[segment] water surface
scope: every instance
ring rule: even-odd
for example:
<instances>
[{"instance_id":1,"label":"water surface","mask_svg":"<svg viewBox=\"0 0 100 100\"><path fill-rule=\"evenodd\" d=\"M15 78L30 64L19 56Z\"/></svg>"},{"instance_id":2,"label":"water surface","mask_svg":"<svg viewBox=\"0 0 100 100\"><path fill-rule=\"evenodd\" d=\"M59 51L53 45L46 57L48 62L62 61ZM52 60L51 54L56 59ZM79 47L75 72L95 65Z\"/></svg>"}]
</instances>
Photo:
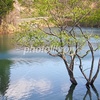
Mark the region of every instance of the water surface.
<instances>
[{"instance_id":1,"label":"water surface","mask_svg":"<svg viewBox=\"0 0 100 100\"><path fill-rule=\"evenodd\" d=\"M19 50L12 47L9 38L6 36L0 38L0 100L91 100L99 100L100 96L100 75L99 73L98 77L95 82L94 87L90 87L90 89L87 89L85 85L86 82L79 70L78 66L78 62L76 59L75 65L75 69L74 69L76 80L78 81L78 85L76 86L71 85L65 66L62 60L63 59L52 57L44 53L28 53L25 55L23 55L23 50ZM84 69L89 68L90 66L91 55L88 56L83 61ZM99 58L100 58L100 51L98 50L95 54L95 63L94 72L96 71ZM95 32L97 31L99 35L100 31L97 29L91 30ZM87 76L89 72L89 70L88 69L86 72ZM90 30L92 29L87 29Z\"/></svg>"}]
</instances>

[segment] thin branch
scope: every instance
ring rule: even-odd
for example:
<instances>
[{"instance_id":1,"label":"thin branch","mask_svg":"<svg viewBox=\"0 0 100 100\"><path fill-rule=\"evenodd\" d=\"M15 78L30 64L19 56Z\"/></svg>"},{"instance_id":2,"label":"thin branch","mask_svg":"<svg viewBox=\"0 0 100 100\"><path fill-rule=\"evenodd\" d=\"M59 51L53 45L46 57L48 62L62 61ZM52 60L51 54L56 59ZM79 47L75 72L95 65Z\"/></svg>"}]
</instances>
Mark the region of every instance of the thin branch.
<instances>
[{"instance_id":1,"label":"thin branch","mask_svg":"<svg viewBox=\"0 0 100 100\"><path fill-rule=\"evenodd\" d=\"M74 66L74 64L75 58L77 54L77 41L76 43L76 47L75 45L76 48L75 53L72 58L72 56L71 55L71 60L70 67L73 72Z\"/></svg>"},{"instance_id":2,"label":"thin branch","mask_svg":"<svg viewBox=\"0 0 100 100\"><path fill-rule=\"evenodd\" d=\"M91 70L90 69L89 81L91 81L93 71L94 63L94 55L93 48L90 42L88 40L88 45L90 49L92 57Z\"/></svg>"},{"instance_id":3,"label":"thin branch","mask_svg":"<svg viewBox=\"0 0 100 100\"><path fill-rule=\"evenodd\" d=\"M83 73L82 65L82 61L79 55L77 53L78 60L79 58L80 63L79 67L81 72L86 80L87 80L87 83L89 81L84 72Z\"/></svg>"},{"instance_id":4,"label":"thin branch","mask_svg":"<svg viewBox=\"0 0 100 100\"><path fill-rule=\"evenodd\" d=\"M87 51L86 54L87 55L89 51L91 52L92 58L91 66L89 78L89 83L91 81L92 73L93 73L94 61L94 54L92 45L88 39L83 32L80 26L78 24L78 27L80 30L85 39L86 39L90 50Z\"/></svg>"},{"instance_id":5,"label":"thin branch","mask_svg":"<svg viewBox=\"0 0 100 100\"><path fill-rule=\"evenodd\" d=\"M85 52L87 53L80 57L83 58L89 54L90 50L89 50Z\"/></svg>"},{"instance_id":6,"label":"thin branch","mask_svg":"<svg viewBox=\"0 0 100 100\"><path fill-rule=\"evenodd\" d=\"M90 50L89 50L85 52L87 53L80 57L83 58L89 54ZM97 48L92 51L94 51L98 50L98 46Z\"/></svg>"},{"instance_id":7,"label":"thin branch","mask_svg":"<svg viewBox=\"0 0 100 100\"><path fill-rule=\"evenodd\" d=\"M47 25L49 29L49 32L47 32L43 30L38 26L39 29L46 34L54 36L58 38L60 38L55 34L53 33L47 21L48 20L43 19L45 22L46 20Z\"/></svg>"},{"instance_id":8,"label":"thin branch","mask_svg":"<svg viewBox=\"0 0 100 100\"><path fill-rule=\"evenodd\" d=\"M52 56L55 57L60 56L58 54L54 54L50 53L50 51L47 52L47 53Z\"/></svg>"},{"instance_id":9,"label":"thin branch","mask_svg":"<svg viewBox=\"0 0 100 100\"><path fill-rule=\"evenodd\" d=\"M100 60L99 58L98 66L97 70L94 76L91 81L91 84L93 84L99 73L100 67Z\"/></svg>"},{"instance_id":10,"label":"thin branch","mask_svg":"<svg viewBox=\"0 0 100 100\"><path fill-rule=\"evenodd\" d=\"M88 40L88 39L83 32L80 26L78 24L77 26L80 30L85 39Z\"/></svg>"},{"instance_id":11,"label":"thin branch","mask_svg":"<svg viewBox=\"0 0 100 100\"><path fill-rule=\"evenodd\" d=\"M74 24L72 28L69 33L73 36L71 33L76 25L78 25L79 21L87 16L91 11L90 9L90 11L86 13L86 14L81 16Z\"/></svg>"},{"instance_id":12,"label":"thin branch","mask_svg":"<svg viewBox=\"0 0 100 100\"><path fill-rule=\"evenodd\" d=\"M84 72L90 69L91 68L87 68L83 70Z\"/></svg>"}]
</instances>

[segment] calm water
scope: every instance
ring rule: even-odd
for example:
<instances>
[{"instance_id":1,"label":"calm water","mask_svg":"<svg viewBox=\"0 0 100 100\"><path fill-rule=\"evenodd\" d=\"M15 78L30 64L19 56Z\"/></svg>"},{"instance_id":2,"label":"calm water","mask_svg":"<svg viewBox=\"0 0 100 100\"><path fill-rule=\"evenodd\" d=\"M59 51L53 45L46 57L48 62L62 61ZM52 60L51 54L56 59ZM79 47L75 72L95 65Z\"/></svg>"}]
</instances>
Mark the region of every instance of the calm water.
<instances>
[{"instance_id":1,"label":"calm water","mask_svg":"<svg viewBox=\"0 0 100 100\"><path fill-rule=\"evenodd\" d=\"M89 91L85 86L86 81L85 80L82 76L79 70L78 66L78 62L76 60L75 67L75 76L78 82L78 84L76 87L72 85L71 85L65 66L63 62L60 58L55 58L48 55L44 53L28 53L25 55L23 55L23 50L14 49L11 45L10 41L7 36L2 36L0 39L0 100L99 100L100 96L100 73L97 78L94 85L96 87L90 87ZM97 67L98 60L100 57L100 51L98 50L95 54L95 64L94 73ZM85 68L89 68L90 64L91 56L89 56L82 62L84 62L84 66ZM98 29L87 29L98 34L100 33L100 29L98 32ZM87 76L88 74L88 69L86 72Z\"/></svg>"}]
</instances>

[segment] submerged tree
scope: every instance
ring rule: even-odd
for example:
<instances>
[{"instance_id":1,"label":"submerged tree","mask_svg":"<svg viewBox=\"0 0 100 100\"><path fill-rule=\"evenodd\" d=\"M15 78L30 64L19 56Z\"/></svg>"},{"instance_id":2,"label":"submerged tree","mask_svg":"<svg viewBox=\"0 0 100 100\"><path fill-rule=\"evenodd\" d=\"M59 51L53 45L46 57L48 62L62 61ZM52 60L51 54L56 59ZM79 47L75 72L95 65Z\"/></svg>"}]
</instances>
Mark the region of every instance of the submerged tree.
<instances>
[{"instance_id":1,"label":"submerged tree","mask_svg":"<svg viewBox=\"0 0 100 100\"><path fill-rule=\"evenodd\" d=\"M80 26L80 22L85 18L91 13L91 8L87 5L92 3L88 2L90 3L86 4L82 1L84 0L62 0L64 1L58 0L54 0L48 1L50 0L44 0L44 2L49 6L45 6L47 7L48 14L47 12L48 19L41 19L41 21L35 21L28 23L20 25L20 29L16 35L15 37L18 43L22 45L30 47L30 46L37 47L41 47L42 49L43 45L45 48L49 46L50 48L55 47L53 52L51 49L47 48L46 50L49 55L56 57L60 57L64 62L69 75L70 80L72 84L76 85L77 83L74 74L75 63L76 59L79 59L79 68L86 80L88 86L93 84L99 72L100 65L100 61L99 59L98 68L95 75L92 77L93 70L94 64L94 53L98 48L98 46L97 45L94 49L92 42L91 43L91 38L96 37L96 39L100 37L99 36L91 34L87 34L83 32ZM82 64L82 59L88 55L89 54L91 54L92 59L91 63L90 70L89 78L85 75ZM86 45L88 49L88 50L85 51L85 54L82 52L85 47ZM56 30L52 30L51 26L56 27ZM75 30L77 25L78 33ZM72 27L69 29L70 24ZM48 28L44 28L44 26L46 27ZM37 9L41 9L41 6L40 8Z\"/></svg>"}]
</instances>

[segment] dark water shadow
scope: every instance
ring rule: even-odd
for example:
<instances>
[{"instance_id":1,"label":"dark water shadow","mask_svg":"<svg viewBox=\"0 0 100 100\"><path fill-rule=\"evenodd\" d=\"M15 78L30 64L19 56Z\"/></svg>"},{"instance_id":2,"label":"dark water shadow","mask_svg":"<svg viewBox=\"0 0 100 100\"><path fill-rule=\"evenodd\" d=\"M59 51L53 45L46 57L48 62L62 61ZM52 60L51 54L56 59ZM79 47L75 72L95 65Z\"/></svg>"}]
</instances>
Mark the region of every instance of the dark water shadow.
<instances>
[{"instance_id":1,"label":"dark water shadow","mask_svg":"<svg viewBox=\"0 0 100 100\"><path fill-rule=\"evenodd\" d=\"M7 88L8 89L10 81L10 66L12 63L12 61L8 60L2 60L4 59L0 60L0 100L6 100L1 98L4 98L4 96L6 92Z\"/></svg>"},{"instance_id":2,"label":"dark water shadow","mask_svg":"<svg viewBox=\"0 0 100 100\"><path fill-rule=\"evenodd\" d=\"M73 85L73 83L70 87L70 88L67 95L66 94L66 99L64 100L73 100L73 95L76 85Z\"/></svg>"},{"instance_id":3,"label":"dark water shadow","mask_svg":"<svg viewBox=\"0 0 100 100\"><path fill-rule=\"evenodd\" d=\"M87 87L86 86L87 90L85 94L82 99L83 100L89 100L87 99L91 100L100 100L100 96L95 86L93 84L91 87ZM76 87L76 85L71 85L67 95L66 96L65 100L75 100L73 97L75 91L74 91ZM93 97L92 99L93 95L95 95L95 99ZM77 98L76 100L78 100ZM81 93L80 92L80 94L81 94Z\"/></svg>"}]
</instances>

